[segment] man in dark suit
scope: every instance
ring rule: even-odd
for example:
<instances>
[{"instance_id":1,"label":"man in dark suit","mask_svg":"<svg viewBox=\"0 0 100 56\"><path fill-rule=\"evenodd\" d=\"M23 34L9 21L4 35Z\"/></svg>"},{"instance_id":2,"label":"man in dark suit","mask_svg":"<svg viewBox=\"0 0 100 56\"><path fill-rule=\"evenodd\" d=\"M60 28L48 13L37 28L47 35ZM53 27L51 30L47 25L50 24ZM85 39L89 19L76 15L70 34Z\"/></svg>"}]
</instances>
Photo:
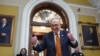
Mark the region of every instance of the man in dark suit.
<instances>
[{"instance_id":1,"label":"man in dark suit","mask_svg":"<svg viewBox=\"0 0 100 56\"><path fill-rule=\"evenodd\" d=\"M7 19L6 18L2 18L2 22L0 24L0 43L9 43L10 39L9 41L10 35L10 27L8 23L7 25Z\"/></svg>"},{"instance_id":2,"label":"man in dark suit","mask_svg":"<svg viewBox=\"0 0 100 56\"><path fill-rule=\"evenodd\" d=\"M52 31L46 34L43 38L42 42L40 43L37 42L37 37L33 37L32 39L33 49L39 52L43 51L43 50L47 49L47 51L46 56L69 56L69 51L68 47L69 45L74 48L78 46L78 43L77 42L73 37L71 33L64 30L59 30L61 29L60 20L61 19L55 18L54 18L50 20L50 23ZM60 48L56 47L59 45L57 45L58 41L57 43L58 40L55 38L57 38L56 36L57 34L60 40L60 44L59 42L60 46ZM61 50L58 50L59 49Z\"/></svg>"}]
</instances>

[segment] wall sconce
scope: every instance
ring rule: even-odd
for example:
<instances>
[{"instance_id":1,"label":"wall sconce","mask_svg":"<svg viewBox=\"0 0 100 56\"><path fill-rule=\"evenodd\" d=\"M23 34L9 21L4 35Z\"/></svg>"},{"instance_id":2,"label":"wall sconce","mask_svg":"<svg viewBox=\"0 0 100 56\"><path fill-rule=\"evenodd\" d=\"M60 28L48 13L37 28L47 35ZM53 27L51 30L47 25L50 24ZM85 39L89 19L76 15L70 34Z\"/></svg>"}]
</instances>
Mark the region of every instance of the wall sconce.
<instances>
[{"instance_id":1,"label":"wall sconce","mask_svg":"<svg viewBox=\"0 0 100 56\"><path fill-rule=\"evenodd\" d=\"M79 32L79 36L82 36L81 32L80 34Z\"/></svg>"},{"instance_id":2,"label":"wall sconce","mask_svg":"<svg viewBox=\"0 0 100 56\"><path fill-rule=\"evenodd\" d=\"M80 12L82 10L79 8L78 7L77 12Z\"/></svg>"}]
</instances>

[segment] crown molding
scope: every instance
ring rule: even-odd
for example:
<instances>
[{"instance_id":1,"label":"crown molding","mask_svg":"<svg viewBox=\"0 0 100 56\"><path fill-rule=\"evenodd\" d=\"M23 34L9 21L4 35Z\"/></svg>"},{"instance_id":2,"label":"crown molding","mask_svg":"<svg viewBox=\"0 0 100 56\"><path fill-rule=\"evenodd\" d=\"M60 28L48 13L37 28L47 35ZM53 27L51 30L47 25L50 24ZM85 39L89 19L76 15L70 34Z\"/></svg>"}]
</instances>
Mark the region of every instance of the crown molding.
<instances>
[{"instance_id":1,"label":"crown molding","mask_svg":"<svg viewBox=\"0 0 100 56\"><path fill-rule=\"evenodd\" d=\"M70 6L78 7L82 8L93 9L98 9L91 6L89 6L78 4L70 3L66 3Z\"/></svg>"}]
</instances>

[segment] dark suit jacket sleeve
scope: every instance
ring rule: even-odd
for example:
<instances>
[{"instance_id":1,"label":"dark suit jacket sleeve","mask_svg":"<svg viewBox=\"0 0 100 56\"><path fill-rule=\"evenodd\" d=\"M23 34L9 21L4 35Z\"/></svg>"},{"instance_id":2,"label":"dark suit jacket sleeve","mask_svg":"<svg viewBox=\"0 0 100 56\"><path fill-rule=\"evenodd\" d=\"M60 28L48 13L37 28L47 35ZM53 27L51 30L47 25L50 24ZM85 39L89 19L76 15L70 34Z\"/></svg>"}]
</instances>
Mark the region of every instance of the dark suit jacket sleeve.
<instances>
[{"instance_id":1,"label":"dark suit jacket sleeve","mask_svg":"<svg viewBox=\"0 0 100 56\"><path fill-rule=\"evenodd\" d=\"M77 40L74 40L77 42L73 44L68 38L69 45L74 48L75 48L79 45L78 44ZM66 35L68 33L66 30ZM68 36L67 35L67 37L68 37Z\"/></svg>"},{"instance_id":2,"label":"dark suit jacket sleeve","mask_svg":"<svg viewBox=\"0 0 100 56\"><path fill-rule=\"evenodd\" d=\"M76 48L78 46L78 42L76 41L77 42L73 44L70 40L69 42L69 45L74 48Z\"/></svg>"},{"instance_id":3,"label":"dark suit jacket sleeve","mask_svg":"<svg viewBox=\"0 0 100 56\"><path fill-rule=\"evenodd\" d=\"M44 36L42 42L35 47L33 45L33 49L39 52L43 51L46 47L46 41L45 43L46 39L46 36Z\"/></svg>"}]
</instances>

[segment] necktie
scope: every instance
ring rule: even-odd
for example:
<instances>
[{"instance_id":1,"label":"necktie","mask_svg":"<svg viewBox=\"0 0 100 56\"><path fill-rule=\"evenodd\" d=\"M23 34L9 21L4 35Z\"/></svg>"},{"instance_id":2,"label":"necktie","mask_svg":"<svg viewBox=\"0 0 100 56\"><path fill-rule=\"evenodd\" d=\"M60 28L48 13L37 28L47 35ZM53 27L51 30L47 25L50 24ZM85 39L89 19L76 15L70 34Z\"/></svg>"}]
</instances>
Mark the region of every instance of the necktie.
<instances>
[{"instance_id":1,"label":"necktie","mask_svg":"<svg viewBox=\"0 0 100 56\"><path fill-rule=\"evenodd\" d=\"M62 56L61 52L61 48L60 37L59 38L58 34L56 34L56 56Z\"/></svg>"}]
</instances>

